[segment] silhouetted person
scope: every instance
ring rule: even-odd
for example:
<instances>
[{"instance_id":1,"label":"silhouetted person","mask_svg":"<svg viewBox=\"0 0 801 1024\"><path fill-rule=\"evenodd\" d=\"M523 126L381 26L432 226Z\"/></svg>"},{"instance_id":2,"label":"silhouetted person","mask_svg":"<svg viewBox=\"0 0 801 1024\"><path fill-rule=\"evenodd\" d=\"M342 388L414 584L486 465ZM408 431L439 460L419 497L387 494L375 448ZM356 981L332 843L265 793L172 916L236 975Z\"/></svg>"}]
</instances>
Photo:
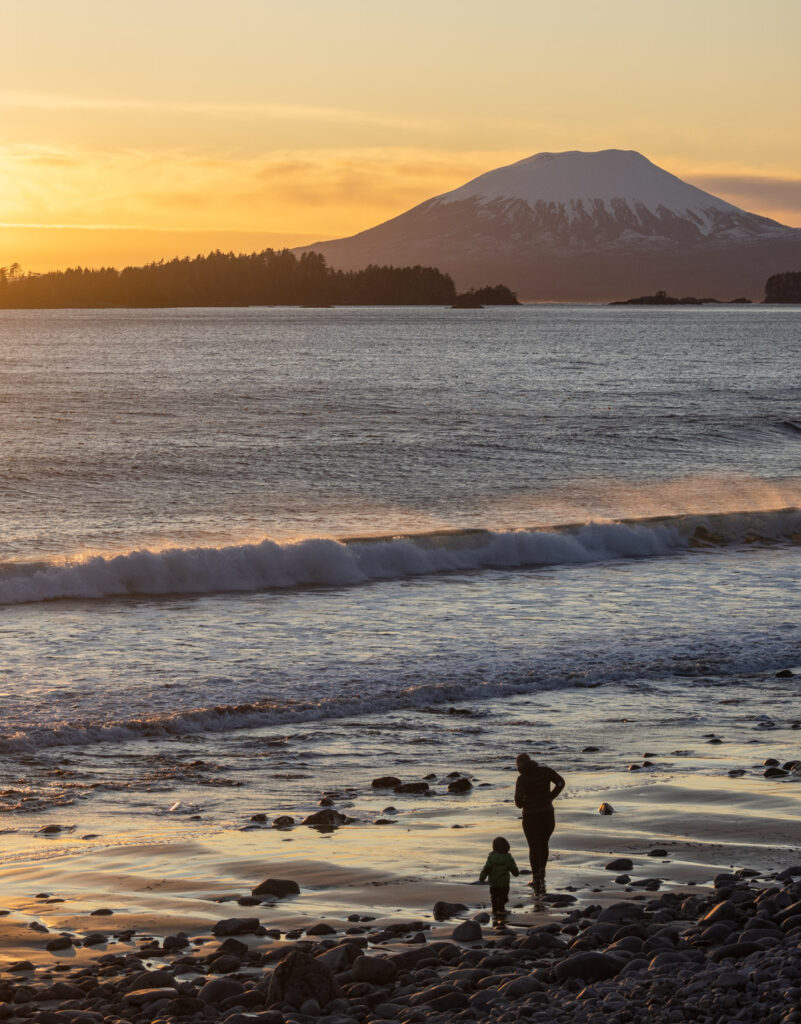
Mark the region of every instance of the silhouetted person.
<instances>
[{"instance_id":1,"label":"silhouetted person","mask_svg":"<svg viewBox=\"0 0 801 1024\"><path fill-rule=\"evenodd\" d=\"M553 801L565 787L565 781L557 772L532 760L528 754L522 753L516 757L516 766L519 772L515 792L515 805L522 809L522 821L524 834L528 844L532 876L532 885L536 896L542 896L545 892L545 871L549 853L549 840L554 830L555 824Z\"/></svg>"},{"instance_id":2,"label":"silhouetted person","mask_svg":"<svg viewBox=\"0 0 801 1024\"><path fill-rule=\"evenodd\" d=\"M479 882L489 881L494 926L504 926L506 914L506 904L509 896L510 878L510 873L515 876L519 876L519 870L510 852L510 844L504 837L500 836L493 840L492 849L480 874Z\"/></svg>"}]
</instances>

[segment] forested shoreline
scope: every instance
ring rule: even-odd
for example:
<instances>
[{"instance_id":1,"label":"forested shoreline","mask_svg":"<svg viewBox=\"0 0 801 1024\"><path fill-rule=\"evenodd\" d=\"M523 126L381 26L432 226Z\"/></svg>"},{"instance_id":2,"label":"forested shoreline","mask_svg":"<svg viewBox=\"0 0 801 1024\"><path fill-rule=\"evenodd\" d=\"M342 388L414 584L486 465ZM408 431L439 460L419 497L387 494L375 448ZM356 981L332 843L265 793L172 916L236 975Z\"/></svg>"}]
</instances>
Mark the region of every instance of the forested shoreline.
<instances>
[{"instance_id":1,"label":"forested shoreline","mask_svg":"<svg viewBox=\"0 0 801 1024\"><path fill-rule=\"evenodd\" d=\"M458 296L452 278L433 267L370 266L358 271L341 271L330 268L322 255L311 251L297 256L291 251L267 249L251 254L224 253L219 250L203 256L155 262L137 267L88 269L79 267L43 273L23 273L17 264L0 268L0 308L8 309L281 305L450 305ZM496 304L516 303L516 297L498 285Z\"/></svg>"}]
</instances>

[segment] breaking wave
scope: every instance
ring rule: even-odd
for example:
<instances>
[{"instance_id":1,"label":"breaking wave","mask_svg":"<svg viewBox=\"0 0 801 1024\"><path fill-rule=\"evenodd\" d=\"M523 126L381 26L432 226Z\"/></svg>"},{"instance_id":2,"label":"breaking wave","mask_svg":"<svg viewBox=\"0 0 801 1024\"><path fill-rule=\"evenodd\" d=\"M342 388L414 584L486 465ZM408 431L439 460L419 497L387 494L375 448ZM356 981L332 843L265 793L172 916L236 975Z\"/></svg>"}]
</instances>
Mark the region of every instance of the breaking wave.
<instances>
[{"instance_id":1,"label":"breaking wave","mask_svg":"<svg viewBox=\"0 0 801 1024\"><path fill-rule=\"evenodd\" d=\"M175 548L157 551L139 550L114 556L97 556L59 563L6 563L0 566L0 604L6 605L67 599L95 600L118 597L252 592L307 586L347 586L369 582L443 573L563 565L664 556L693 548L752 543L801 543L801 512L795 508L769 512L749 512L614 522L597 522L556 528L501 531L471 530L361 539L312 538L282 544L267 538L260 543L217 547Z\"/></svg>"}]
</instances>

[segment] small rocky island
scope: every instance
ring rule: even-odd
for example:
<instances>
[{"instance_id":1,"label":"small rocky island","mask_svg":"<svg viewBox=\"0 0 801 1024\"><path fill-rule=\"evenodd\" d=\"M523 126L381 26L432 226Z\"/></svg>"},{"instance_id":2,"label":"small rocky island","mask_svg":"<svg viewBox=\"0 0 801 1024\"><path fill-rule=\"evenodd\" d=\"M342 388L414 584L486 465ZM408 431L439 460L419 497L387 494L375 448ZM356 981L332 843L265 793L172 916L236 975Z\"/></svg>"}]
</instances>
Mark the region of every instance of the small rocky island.
<instances>
[{"instance_id":1,"label":"small rocky island","mask_svg":"<svg viewBox=\"0 0 801 1024\"><path fill-rule=\"evenodd\" d=\"M480 309L486 306L513 305L520 305L517 295L506 286L500 284L493 286L486 286L478 289L473 288L456 296L450 308L454 309Z\"/></svg>"},{"instance_id":2,"label":"small rocky island","mask_svg":"<svg viewBox=\"0 0 801 1024\"><path fill-rule=\"evenodd\" d=\"M608 304L612 306L631 305L664 306L688 305L692 306L710 304L750 304L751 300L745 297L741 297L731 300L722 300L710 297L698 298L689 296L680 298L667 295L666 291L661 290L652 295L643 296L622 300L614 301Z\"/></svg>"}]
</instances>

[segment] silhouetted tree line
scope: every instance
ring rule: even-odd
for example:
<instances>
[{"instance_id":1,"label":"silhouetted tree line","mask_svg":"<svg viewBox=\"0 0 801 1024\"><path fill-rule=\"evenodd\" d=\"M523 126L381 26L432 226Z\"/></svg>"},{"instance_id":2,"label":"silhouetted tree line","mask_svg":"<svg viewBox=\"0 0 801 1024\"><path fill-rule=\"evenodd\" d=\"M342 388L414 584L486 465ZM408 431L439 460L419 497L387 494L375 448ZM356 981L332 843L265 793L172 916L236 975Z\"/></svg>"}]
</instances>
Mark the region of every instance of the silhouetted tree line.
<instances>
[{"instance_id":1,"label":"silhouetted tree line","mask_svg":"<svg viewBox=\"0 0 801 1024\"><path fill-rule=\"evenodd\" d=\"M780 273L772 276L767 280L765 288L765 303L801 303L801 271Z\"/></svg>"},{"instance_id":2,"label":"silhouetted tree line","mask_svg":"<svg viewBox=\"0 0 801 1024\"><path fill-rule=\"evenodd\" d=\"M21 272L18 264L0 268L0 308L66 308L283 305L407 305L450 304L457 295L452 278L432 267L396 267L371 265L360 271L338 271L327 266L324 256L311 251L297 256L289 250L266 250L250 254L213 252L206 256L160 261L137 267L89 269L80 267L38 274Z\"/></svg>"},{"instance_id":3,"label":"silhouetted tree line","mask_svg":"<svg viewBox=\"0 0 801 1024\"><path fill-rule=\"evenodd\" d=\"M520 305L516 294L505 285L499 284L494 286L486 286L479 288L472 288L458 296L457 299L470 300L485 306L490 305Z\"/></svg>"}]
</instances>

